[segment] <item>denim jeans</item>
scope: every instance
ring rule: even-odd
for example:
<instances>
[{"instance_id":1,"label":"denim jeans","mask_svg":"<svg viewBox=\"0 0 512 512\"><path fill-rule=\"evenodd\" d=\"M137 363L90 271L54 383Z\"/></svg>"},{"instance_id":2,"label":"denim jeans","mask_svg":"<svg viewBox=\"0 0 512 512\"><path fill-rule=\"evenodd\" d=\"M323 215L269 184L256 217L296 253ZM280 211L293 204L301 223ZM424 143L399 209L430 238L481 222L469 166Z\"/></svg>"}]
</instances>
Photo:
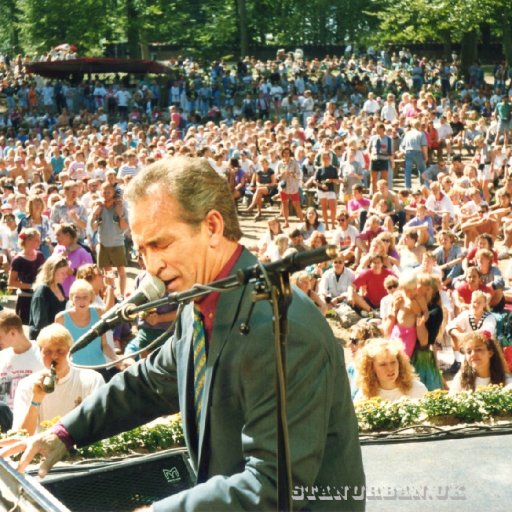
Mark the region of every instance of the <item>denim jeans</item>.
<instances>
[{"instance_id":1,"label":"denim jeans","mask_svg":"<svg viewBox=\"0 0 512 512\"><path fill-rule=\"evenodd\" d=\"M405 159L405 187L410 189L412 185L412 170L414 164L418 171L419 176L421 181L421 175L426 169L425 160L422 151L414 150L410 150L406 152Z\"/></svg>"}]
</instances>

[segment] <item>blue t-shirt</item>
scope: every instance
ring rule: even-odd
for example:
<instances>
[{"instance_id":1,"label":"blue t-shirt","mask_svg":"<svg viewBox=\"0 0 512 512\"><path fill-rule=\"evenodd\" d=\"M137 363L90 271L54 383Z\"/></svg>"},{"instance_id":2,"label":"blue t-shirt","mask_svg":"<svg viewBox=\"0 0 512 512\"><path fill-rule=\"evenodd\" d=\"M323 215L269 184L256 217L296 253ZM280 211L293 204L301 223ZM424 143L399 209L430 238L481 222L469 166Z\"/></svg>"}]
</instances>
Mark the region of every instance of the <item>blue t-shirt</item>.
<instances>
[{"instance_id":1,"label":"blue t-shirt","mask_svg":"<svg viewBox=\"0 0 512 512\"><path fill-rule=\"evenodd\" d=\"M53 173L57 175L58 174L63 170L64 166L64 158L61 156L57 157L52 157L50 161L53 171Z\"/></svg>"},{"instance_id":2,"label":"blue t-shirt","mask_svg":"<svg viewBox=\"0 0 512 512\"><path fill-rule=\"evenodd\" d=\"M105 364L106 358L103 352L102 347L101 338L97 337L85 347L74 353L72 357L75 363L83 365L94 365ZM87 326L82 327L78 327L72 320L68 312L64 312L64 326L71 333L74 343L83 335L99 320L99 316L95 307L90 306L90 320Z\"/></svg>"}]
</instances>

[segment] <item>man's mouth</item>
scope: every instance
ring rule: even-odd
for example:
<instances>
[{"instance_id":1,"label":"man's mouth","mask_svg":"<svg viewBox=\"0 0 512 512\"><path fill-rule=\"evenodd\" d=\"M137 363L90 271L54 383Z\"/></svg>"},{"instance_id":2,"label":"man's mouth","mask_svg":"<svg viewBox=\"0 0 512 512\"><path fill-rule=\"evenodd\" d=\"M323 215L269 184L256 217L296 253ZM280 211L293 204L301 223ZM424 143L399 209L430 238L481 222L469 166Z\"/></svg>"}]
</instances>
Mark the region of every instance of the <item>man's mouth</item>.
<instances>
[{"instance_id":1,"label":"man's mouth","mask_svg":"<svg viewBox=\"0 0 512 512\"><path fill-rule=\"evenodd\" d=\"M175 281L176 281L177 277L174 277L174 278L166 280L163 281L167 290L173 289L172 288L172 286Z\"/></svg>"}]
</instances>

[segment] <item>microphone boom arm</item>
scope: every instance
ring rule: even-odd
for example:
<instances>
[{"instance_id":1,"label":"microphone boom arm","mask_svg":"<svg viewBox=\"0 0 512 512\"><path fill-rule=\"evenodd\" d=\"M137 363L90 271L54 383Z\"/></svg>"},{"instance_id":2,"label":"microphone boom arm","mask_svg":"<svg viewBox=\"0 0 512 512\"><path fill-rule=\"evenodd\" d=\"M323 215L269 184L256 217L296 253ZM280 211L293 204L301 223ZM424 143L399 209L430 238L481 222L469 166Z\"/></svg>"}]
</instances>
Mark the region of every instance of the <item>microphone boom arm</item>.
<instances>
[{"instance_id":1,"label":"microphone boom arm","mask_svg":"<svg viewBox=\"0 0 512 512\"><path fill-rule=\"evenodd\" d=\"M336 255L338 248L332 244L312 250L293 254L277 261L266 264L256 264L250 267L240 270L234 275L212 282L207 285L195 285L187 291L172 293L162 298L139 305L127 304L123 311L127 319L141 312L159 307L166 304L185 303L213 292L227 292L238 288L250 282L265 280L270 273L281 272L292 273L301 270L310 265L333 259Z\"/></svg>"}]
</instances>

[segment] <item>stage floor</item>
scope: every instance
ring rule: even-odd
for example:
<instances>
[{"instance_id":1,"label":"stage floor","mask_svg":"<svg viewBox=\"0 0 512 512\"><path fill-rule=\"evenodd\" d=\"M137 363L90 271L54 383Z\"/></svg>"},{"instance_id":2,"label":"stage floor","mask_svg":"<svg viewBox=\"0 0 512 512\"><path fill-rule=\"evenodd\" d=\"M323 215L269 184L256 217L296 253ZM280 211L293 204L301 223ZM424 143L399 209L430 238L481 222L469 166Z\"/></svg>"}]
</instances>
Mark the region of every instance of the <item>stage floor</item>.
<instances>
[{"instance_id":1,"label":"stage floor","mask_svg":"<svg viewBox=\"0 0 512 512\"><path fill-rule=\"evenodd\" d=\"M409 511L420 512L459 512L487 512L510 511L512 499L512 435L493 435L444 440L414 442L364 445L362 449L367 482L366 496L367 500L367 512Z\"/></svg>"}]
</instances>

